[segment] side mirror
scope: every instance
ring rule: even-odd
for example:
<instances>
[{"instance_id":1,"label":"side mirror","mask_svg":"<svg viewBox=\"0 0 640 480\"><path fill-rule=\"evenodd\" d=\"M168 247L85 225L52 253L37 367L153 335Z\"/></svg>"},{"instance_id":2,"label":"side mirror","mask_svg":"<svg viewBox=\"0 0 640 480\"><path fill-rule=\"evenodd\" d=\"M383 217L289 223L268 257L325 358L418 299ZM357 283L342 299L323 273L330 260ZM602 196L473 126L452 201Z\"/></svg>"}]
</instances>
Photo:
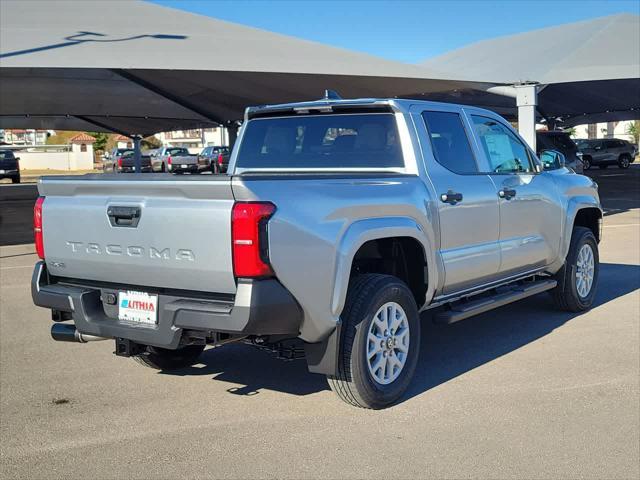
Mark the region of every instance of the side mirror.
<instances>
[{"instance_id":1,"label":"side mirror","mask_svg":"<svg viewBox=\"0 0 640 480\"><path fill-rule=\"evenodd\" d=\"M15 159L16 161L20 161L20 157L15 157Z\"/></svg>"},{"instance_id":2,"label":"side mirror","mask_svg":"<svg viewBox=\"0 0 640 480\"><path fill-rule=\"evenodd\" d=\"M561 168L565 166L566 160L565 156L560 152L553 150L543 150L540 155L540 159L543 165L544 170L556 170Z\"/></svg>"}]
</instances>

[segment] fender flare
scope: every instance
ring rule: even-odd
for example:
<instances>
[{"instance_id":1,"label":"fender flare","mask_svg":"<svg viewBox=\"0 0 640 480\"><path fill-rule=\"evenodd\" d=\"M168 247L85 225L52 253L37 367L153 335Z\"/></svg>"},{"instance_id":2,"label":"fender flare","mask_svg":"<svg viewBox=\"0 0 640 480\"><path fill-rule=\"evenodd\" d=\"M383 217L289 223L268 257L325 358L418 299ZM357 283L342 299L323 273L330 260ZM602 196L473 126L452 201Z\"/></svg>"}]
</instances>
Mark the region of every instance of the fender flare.
<instances>
[{"instance_id":1,"label":"fender flare","mask_svg":"<svg viewBox=\"0 0 640 480\"><path fill-rule=\"evenodd\" d=\"M595 208L600 211L600 217L603 218L602 208L597 200L591 196L585 196L577 196L570 198L567 204L566 225L565 223L564 233L561 244L559 257L564 261L569 249L573 228L577 214L581 210L589 208Z\"/></svg>"},{"instance_id":2,"label":"fender flare","mask_svg":"<svg viewBox=\"0 0 640 480\"><path fill-rule=\"evenodd\" d=\"M423 227L412 218L408 217L383 217L362 219L350 224L339 240L337 248L337 256L335 266L334 285L331 303L331 311L337 318L342 311L345 303L353 259L359 248L368 241L385 238L402 237L409 237L418 241L423 248L428 272L426 299L432 298L434 291L434 287L437 283L434 252Z\"/></svg>"}]
</instances>

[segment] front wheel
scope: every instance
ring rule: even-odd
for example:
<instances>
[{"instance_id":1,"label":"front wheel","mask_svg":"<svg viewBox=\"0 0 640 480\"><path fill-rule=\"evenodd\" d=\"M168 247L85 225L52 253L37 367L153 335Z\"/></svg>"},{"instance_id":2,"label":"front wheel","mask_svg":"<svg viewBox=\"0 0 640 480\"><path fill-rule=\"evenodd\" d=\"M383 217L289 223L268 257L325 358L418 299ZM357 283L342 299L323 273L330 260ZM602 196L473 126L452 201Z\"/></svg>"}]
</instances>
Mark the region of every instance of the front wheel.
<instances>
[{"instance_id":1,"label":"front wheel","mask_svg":"<svg viewBox=\"0 0 640 480\"><path fill-rule=\"evenodd\" d=\"M401 397L411 382L417 363L420 345L420 324L417 306L412 294L405 283L393 276L378 274L358 275L350 285L344 310L341 316L342 324L337 374L328 376L329 386L343 401L361 408L381 409L391 405Z\"/></svg>"},{"instance_id":2,"label":"front wheel","mask_svg":"<svg viewBox=\"0 0 640 480\"><path fill-rule=\"evenodd\" d=\"M563 268L555 275L559 285L551 291L558 309L573 312L581 312L589 309L593 304L595 297L599 271L599 255L597 241L592 231L584 227L574 227L569 250Z\"/></svg>"},{"instance_id":3,"label":"front wheel","mask_svg":"<svg viewBox=\"0 0 640 480\"><path fill-rule=\"evenodd\" d=\"M138 363L151 368L159 370L171 370L183 368L191 366L196 363L198 358L204 349L204 345L189 345L174 350L170 350L151 346L147 346L144 352L133 357Z\"/></svg>"},{"instance_id":4,"label":"front wheel","mask_svg":"<svg viewBox=\"0 0 640 480\"><path fill-rule=\"evenodd\" d=\"M590 169L592 165L591 160L589 157L583 157L583 166L584 170L588 170Z\"/></svg>"}]
</instances>

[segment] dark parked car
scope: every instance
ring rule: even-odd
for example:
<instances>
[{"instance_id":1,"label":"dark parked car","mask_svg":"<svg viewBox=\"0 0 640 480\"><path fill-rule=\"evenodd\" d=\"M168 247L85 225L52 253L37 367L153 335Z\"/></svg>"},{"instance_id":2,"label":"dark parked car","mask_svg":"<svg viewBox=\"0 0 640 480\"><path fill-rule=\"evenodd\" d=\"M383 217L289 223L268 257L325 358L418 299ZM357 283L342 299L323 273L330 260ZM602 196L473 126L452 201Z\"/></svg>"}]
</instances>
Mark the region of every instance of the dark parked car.
<instances>
[{"instance_id":1,"label":"dark parked car","mask_svg":"<svg viewBox=\"0 0 640 480\"><path fill-rule=\"evenodd\" d=\"M12 183L20 183L20 178L19 157L16 157L13 151L9 150L0 150L0 179L6 178L10 178L12 181Z\"/></svg>"},{"instance_id":2,"label":"dark parked car","mask_svg":"<svg viewBox=\"0 0 640 480\"><path fill-rule=\"evenodd\" d=\"M585 140L580 142L578 146L583 156L583 161L586 170L592 166L596 165L603 170L610 165L617 165L623 169L629 168L637 153L637 147L629 142L619 139L599 139L595 140Z\"/></svg>"},{"instance_id":3,"label":"dark parked car","mask_svg":"<svg viewBox=\"0 0 640 480\"><path fill-rule=\"evenodd\" d=\"M228 167L230 156L230 149L226 146L208 146L203 149L198 156L198 171L205 171L210 170L214 173L225 173Z\"/></svg>"},{"instance_id":4,"label":"dark parked car","mask_svg":"<svg viewBox=\"0 0 640 480\"><path fill-rule=\"evenodd\" d=\"M133 173L135 169L134 149L127 149L117 148L112 150L111 154L103 160L103 171L106 173ZM141 155L141 172L151 172L151 158L146 152Z\"/></svg>"},{"instance_id":5,"label":"dark parked car","mask_svg":"<svg viewBox=\"0 0 640 480\"><path fill-rule=\"evenodd\" d=\"M573 141L568 133L561 131L540 131L536 132L536 148L538 156L545 150L551 150L558 151L564 155L565 159L565 165L571 168L578 173L583 173L583 164L581 159L581 155L575 142Z\"/></svg>"}]
</instances>

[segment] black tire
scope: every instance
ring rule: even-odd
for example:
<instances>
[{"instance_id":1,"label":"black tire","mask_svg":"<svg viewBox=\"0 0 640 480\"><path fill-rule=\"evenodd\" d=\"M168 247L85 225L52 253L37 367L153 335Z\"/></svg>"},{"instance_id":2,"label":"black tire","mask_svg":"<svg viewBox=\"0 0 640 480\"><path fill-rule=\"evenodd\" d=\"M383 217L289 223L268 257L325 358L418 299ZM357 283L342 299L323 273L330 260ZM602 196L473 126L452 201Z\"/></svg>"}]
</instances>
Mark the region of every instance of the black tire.
<instances>
[{"instance_id":1,"label":"black tire","mask_svg":"<svg viewBox=\"0 0 640 480\"><path fill-rule=\"evenodd\" d=\"M593 233L590 229L583 227L574 227L569 250L563 268L555 275L558 282L558 286L551 291L556 305L561 310L572 312L581 312L590 309L594 302L597 286L599 271L599 257L597 241ZM584 245L590 245L593 254L594 260L593 282L587 295L583 297L579 295L576 283L576 276L578 269L577 263L578 255Z\"/></svg>"},{"instance_id":2,"label":"black tire","mask_svg":"<svg viewBox=\"0 0 640 480\"><path fill-rule=\"evenodd\" d=\"M161 165L160 171L161 173L165 173L166 171L166 166L164 162Z\"/></svg>"},{"instance_id":3,"label":"black tire","mask_svg":"<svg viewBox=\"0 0 640 480\"><path fill-rule=\"evenodd\" d=\"M112 168L112 173L117 174L115 173L119 173L118 172L116 165L113 165Z\"/></svg>"},{"instance_id":4,"label":"black tire","mask_svg":"<svg viewBox=\"0 0 640 480\"><path fill-rule=\"evenodd\" d=\"M630 156L626 154L624 154L619 157L618 164L619 168L623 169L627 169L629 168L632 161Z\"/></svg>"},{"instance_id":5,"label":"black tire","mask_svg":"<svg viewBox=\"0 0 640 480\"><path fill-rule=\"evenodd\" d=\"M603 170L608 168L608 164L599 164L598 167Z\"/></svg>"},{"instance_id":6,"label":"black tire","mask_svg":"<svg viewBox=\"0 0 640 480\"><path fill-rule=\"evenodd\" d=\"M583 157L582 162L583 160L583 169L585 170L589 170L592 166L592 161L590 157Z\"/></svg>"},{"instance_id":7,"label":"black tire","mask_svg":"<svg viewBox=\"0 0 640 480\"><path fill-rule=\"evenodd\" d=\"M204 345L188 345L175 350L170 350L157 347L147 346L146 351L133 357L138 363L151 368L159 370L171 370L183 368L191 366L196 363L198 358L204 349Z\"/></svg>"},{"instance_id":8,"label":"black tire","mask_svg":"<svg viewBox=\"0 0 640 480\"><path fill-rule=\"evenodd\" d=\"M394 403L404 394L412 379L418 360L420 344L420 321L416 303L411 292L405 283L393 276L378 274L364 274L356 277L350 284L344 309L341 318L342 323L337 375L327 377L331 389L344 401L356 407L375 409L384 408ZM396 379L387 384L382 384L375 380L369 369L367 361L368 337L370 327L374 316L382 306L390 301L401 306L405 313L409 328L409 344L405 363Z\"/></svg>"},{"instance_id":9,"label":"black tire","mask_svg":"<svg viewBox=\"0 0 640 480\"><path fill-rule=\"evenodd\" d=\"M20 174L16 176L12 177L11 180L13 184L19 184L21 180Z\"/></svg>"}]
</instances>

